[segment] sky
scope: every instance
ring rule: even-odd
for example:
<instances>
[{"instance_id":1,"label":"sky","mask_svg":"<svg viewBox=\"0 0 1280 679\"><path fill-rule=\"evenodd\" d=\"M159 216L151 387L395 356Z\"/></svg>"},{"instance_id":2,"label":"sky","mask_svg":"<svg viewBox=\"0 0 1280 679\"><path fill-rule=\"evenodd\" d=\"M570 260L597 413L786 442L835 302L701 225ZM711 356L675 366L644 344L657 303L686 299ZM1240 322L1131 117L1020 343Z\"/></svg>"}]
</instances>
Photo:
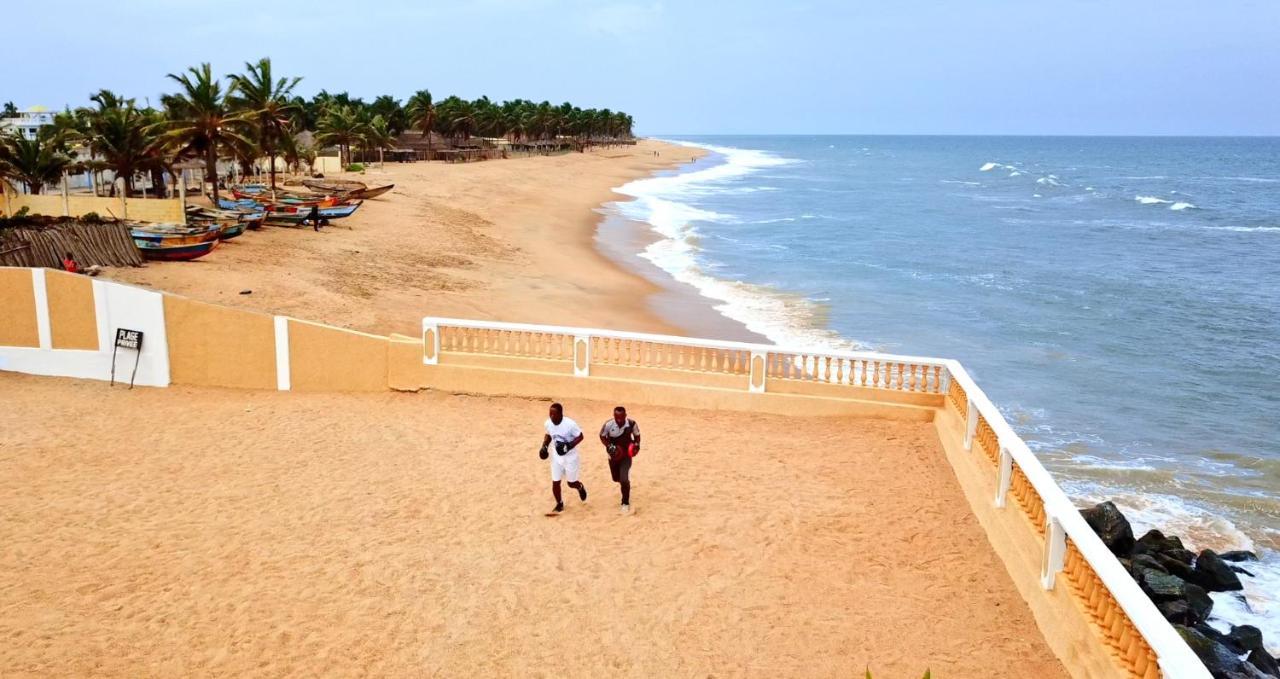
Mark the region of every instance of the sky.
<instances>
[{"instance_id":1,"label":"sky","mask_svg":"<svg viewBox=\"0 0 1280 679\"><path fill-rule=\"evenodd\" d=\"M1280 3L1273 0L881 0L860 2L552 0L480 0L468 2L281 0L194 2L147 0L61 0L56 3L18 2L0 12L6 38L0 45L0 102L55 107L86 105L89 94L103 87L153 103L173 85L164 75L209 61L217 74L242 70L244 62L270 56L278 74L303 76L299 94L346 91L369 100L384 92L403 99L422 87L440 96L523 98L627 111L641 134L1007 134L1280 135Z\"/></svg>"}]
</instances>

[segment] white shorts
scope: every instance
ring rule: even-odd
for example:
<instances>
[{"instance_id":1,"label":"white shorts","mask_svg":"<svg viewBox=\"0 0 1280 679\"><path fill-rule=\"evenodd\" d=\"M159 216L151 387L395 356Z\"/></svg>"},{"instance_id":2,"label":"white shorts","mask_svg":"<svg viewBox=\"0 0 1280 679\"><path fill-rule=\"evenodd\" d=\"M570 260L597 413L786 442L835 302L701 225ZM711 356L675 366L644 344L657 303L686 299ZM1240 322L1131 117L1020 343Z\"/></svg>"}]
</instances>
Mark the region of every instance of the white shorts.
<instances>
[{"instance_id":1,"label":"white shorts","mask_svg":"<svg viewBox=\"0 0 1280 679\"><path fill-rule=\"evenodd\" d=\"M576 482L579 480L580 468L580 458L578 452L574 451L562 456L558 455L552 448L550 457L551 461L551 480L558 482L563 478L569 482Z\"/></svg>"}]
</instances>

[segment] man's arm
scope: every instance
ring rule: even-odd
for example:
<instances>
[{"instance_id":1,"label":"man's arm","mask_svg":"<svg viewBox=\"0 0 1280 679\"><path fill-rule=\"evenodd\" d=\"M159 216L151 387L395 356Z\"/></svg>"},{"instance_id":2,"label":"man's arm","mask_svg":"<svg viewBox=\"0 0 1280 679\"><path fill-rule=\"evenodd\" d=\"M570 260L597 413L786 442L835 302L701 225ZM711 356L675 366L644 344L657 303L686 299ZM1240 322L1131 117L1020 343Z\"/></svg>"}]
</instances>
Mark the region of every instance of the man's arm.
<instances>
[{"instance_id":1,"label":"man's arm","mask_svg":"<svg viewBox=\"0 0 1280 679\"><path fill-rule=\"evenodd\" d=\"M641 438L641 434L637 423L632 419L632 430L631 430L633 441L637 448L641 447L640 446Z\"/></svg>"},{"instance_id":2,"label":"man's arm","mask_svg":"<svg viewBox=\"0 0 1280 679\"><path fill-rule=\"evenodd\" d=\"M572 450L578 446L584 439L584 435L580 430L578 435L572 440L568 446L568 450Z\"/></svg>"},{"instance_id":3,"label":"man's arm","mask_svg":"<svg viewBox=\"0 0 1280 679\"><path fill-rule=\"evenodd\" d=\"M607 447L609 443L609 439L606 435L608 424L606 421L602 426L599 434L599 438L602 444Z\"/></svg>"}]
</instances>

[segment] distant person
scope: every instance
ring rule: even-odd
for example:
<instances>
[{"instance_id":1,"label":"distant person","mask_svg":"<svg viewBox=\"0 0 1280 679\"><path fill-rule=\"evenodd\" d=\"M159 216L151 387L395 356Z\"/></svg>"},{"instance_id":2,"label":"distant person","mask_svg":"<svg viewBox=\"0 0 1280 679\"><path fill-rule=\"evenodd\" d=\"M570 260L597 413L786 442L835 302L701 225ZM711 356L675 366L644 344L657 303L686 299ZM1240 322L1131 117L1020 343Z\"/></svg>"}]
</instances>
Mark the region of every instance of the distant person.
<instances>
[{"instance_id":1,"label":"distant person","mask_svg":"<svg viewBox=\"0 0 1280 679\"><path fill-rule=\"evenodd\" d=\"M64 271L71 273L81 273L81 269L77 261L73 258L72 253L67 252L62 260L62 266Z\"/></svg>"},{"instance_id":2,"label":"distant person","mask_svg":"<svg viewBox=\"0 0 1280 679\"><path fill-rule=\"evenodd\" d=\"M318 206L316 205L312 205L306 217L301 221L305 225L309 221L311 221L314 231L318 232L320 230L321 222Z\"/></svg>"},{"instance_id":3,"label":"distant person","mask_svg":"<svg viewBox=\"0 0 1280 679\"><path fill-rule=\"evenodd\" d=\"M543 460L551 458L552 491L556 504L549 516L557 514L564 510L560 484L562 479L567 479L569 487L576 489L582 502L587 500L587 488L579 481L580 469L580 459L576 448L584 439L583 433L575 421L563 416L563 406L559 403L553 403L549 409L549 419L544 423L545 433L539 456ZM549 451L554 447L554 457Z\"/></svg>"},{"instance_id":4,"label":"distant person","mask_svg":"<svg viewBox=\"0 0 1280 679\"><path fill-rule=\"evenodd\" d=\"M628 515L631 511L630 498L630 471L633 458L639 453L640 443L640 431L636 422L628 417L625 407L619 406L614 409L612 417L603 424L599 434L600 440L608 456L612 480L619 484L621 492L621 512Z\"/></svg>"}]
</instances>

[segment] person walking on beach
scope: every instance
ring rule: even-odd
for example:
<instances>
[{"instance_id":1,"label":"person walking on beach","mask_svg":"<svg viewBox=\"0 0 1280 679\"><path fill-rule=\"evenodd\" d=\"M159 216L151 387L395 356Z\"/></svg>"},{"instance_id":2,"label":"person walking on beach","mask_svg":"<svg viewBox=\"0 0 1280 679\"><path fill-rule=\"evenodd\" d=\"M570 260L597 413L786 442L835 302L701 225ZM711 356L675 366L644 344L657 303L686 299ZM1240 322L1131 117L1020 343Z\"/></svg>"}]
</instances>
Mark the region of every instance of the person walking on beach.
<instances>
[{"instance_id":1,"label":"person walking on beach","mask_svg":"<svg viewBox=\"0 0 1280 679\"><path fill-rule=\"evenodd\" d=\"M544 460L551 458L552 491L556 504L549 516L561 513L564 509L561 491L561 479L567 479L568 487L576 489L582 502L587 501L587 489L580 479L580 459L576 448L584 439L583 432L575 421L564 416L561 403L553 403L549 410L549 417L544 426L545 434L538 456Z\"/></svg>"},{"instance_id":2,"label":"person walking on beach","mask_svg":"<svg viewBox=\"0 0 1280 679\"><path fill-rule=\"evenodd\" d=\"M619 406L614 409L612 417L603 424L599 436L609 458L609 467L613 481L619 484L621 492L621 512L628 515L631 511L630 500L630 471L633 458L638 454L640 446L640 431L635 420L628 418L625 407Z\"/></svg>"}]
</instances>

